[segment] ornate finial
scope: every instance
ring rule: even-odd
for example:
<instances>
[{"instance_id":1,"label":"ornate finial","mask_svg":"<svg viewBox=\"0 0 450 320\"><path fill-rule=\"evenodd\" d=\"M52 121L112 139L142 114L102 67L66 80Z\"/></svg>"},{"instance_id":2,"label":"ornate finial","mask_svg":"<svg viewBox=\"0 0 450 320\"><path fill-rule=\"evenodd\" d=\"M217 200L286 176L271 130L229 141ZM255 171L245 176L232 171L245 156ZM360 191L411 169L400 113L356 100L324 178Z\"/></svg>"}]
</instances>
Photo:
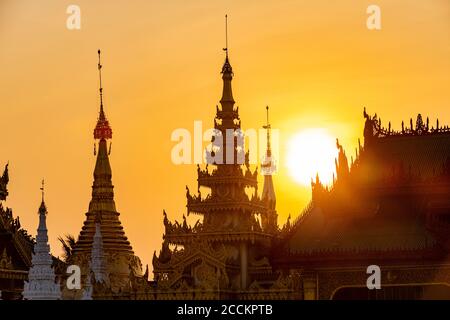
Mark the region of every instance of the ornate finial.
<instances>
[{"instance_id":1,"label":"ornate finial","mask_svg":"<svg viewBox=\"0 0 450 320\"><path fill-rule=\"evenodd\" d=\"M271 155L271 144L270 137L271 131L270 133L271 127L271 126L269 122L269 106L266 106L266 125L262 127L267 130L267 156L270 157Z\"/></svg>"},{"instance_id":2,"label":"ornate finial","mask_svg":"<svg viewBox=\"0 0 450 320\"><path fill-rule=\"evenodd\" d=\"M99 80L99 85L100 103L100 116L104 115L103 113L103 109L102 92L103 90L102 86L101 69L102 68L101 61L101 52L99 48L98 53L98 62Z\"/></svg>"},{"instance_id":3,"label":"ornate finial","mask_svg":"<svg viewBox=\"0 0 450 320\"><path fill-rule=\"evenodd\" d=\"M9 161L8 162L6 165L2 176L0 176L0 201L5 200L7 199L8 193L7 186L9 182L9 175L8 171Z\"/></svg>"},{"instance_id":4,"label":"ornate finial","mask_svg":"<svg viewBox=\"0 0 450 320\"><path fill-rule=\"evenodd\" d=\"M41 184L41 189L40 187L42 198L42 202L44 202L45 188L45 183L44 179L42 179Z\"/></svg>"},{"instance_id":5,"label":"ornate finial","mask_svg":"<svg viewBox=\"0 0 450 320\"><path fill-rule=\"evenodd\" d=\"M98 63L99 79L100 85L99 83L100 103L100 110L98 119L96 127L94 130L94 139L101 139L99 140L107 139L111 139L112 137L112 131L108 121L106 118L103 107L103 99L102 101L103 93L102 82L101 71L102 67L100 57L101 59L101 52L102 51L98 50Z\"/></svg>"},{"instance_id":6,"label":"ornate finial","mask_svg":"<svg viewBox=\"0 0 450 320\"><path fill-rule=\"evenodd\" d=\"M228 22L227 24L228 19L227 18L227 13L225 16L225 41L226 39L225 44L225 48L222 49L226 52L226 58L228 58L228 35L227 28Z\"/></svg>"},{"instance_id":7,"label":"ornate finial","mask_svg":"<svg viewBox=\"0 0 450 320\"><path fill-rule=\"evenodd\" d=\"M343 152L343 148L341 144L340 143L338 138L336 138L336 145L337 149L341 152Z\"/></svg>"},{"instance_id":8,"label":"ornate finial","mask_svg":"<svg viewBox=\"0 0 450 320\"><path fill-rule=\"evenodd\" d=\"M233 109L234 104L235 102L233 98L231 82L234 75L232 67L229 61L228 49L228 42L227 19L227 15L225 16L226 28L226 47L222 49L226 52L225 60L221 70L223 82L223 88L222 97L220 101L222 107L222 111L238 111ZM220 120L216 119L215 121Z\"/></svg>"},{"instance_id":9,"label":"ornate finial","mask_svg":"<svg viewBox=\"0 0 450 320\"><path fill-rule=\"evenodd\" d=\"M1 178L2 178L2 182L6 184L9 182L9 160L5 166L3 174Z\"/></svg>"},{"instance_id":10,"label":"ornate finial","mask_svg":"<svg viewBox=\"0 0 450 320\"><path fill-rule=\"evenodd\" d=\"M223 65L221 73L223 74L231 80L233 73L232 68L229 62L228 51L228 25L227 14L225 17L225 35L226 41L225 45L227 45L223 49L226 53L226 57L224 65ZM227 98L230 98L232 100L231 89L230 87L230 94L231 96Z\"/></svg>"}]
</instances>

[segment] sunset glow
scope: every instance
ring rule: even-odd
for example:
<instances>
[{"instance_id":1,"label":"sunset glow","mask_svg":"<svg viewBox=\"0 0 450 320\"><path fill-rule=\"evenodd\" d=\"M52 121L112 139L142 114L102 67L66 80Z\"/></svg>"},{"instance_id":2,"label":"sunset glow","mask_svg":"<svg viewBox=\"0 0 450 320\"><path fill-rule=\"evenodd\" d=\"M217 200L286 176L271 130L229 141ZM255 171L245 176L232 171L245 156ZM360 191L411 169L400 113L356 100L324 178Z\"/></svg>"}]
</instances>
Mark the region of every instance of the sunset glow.
<instances>
[{"instance_id":1,"label":"sunset glow","mask_svg":"<svg viewBox=\"0 0 450 320\"><path fill-rule=\"evenodd\" d=\"M81 9L81 30L69 30L66 26L68 2L29 1L0 1L0 90L3 140L0 167L10 162L9 198L4 205L13 208L23 227L36 235L36 214L40 201L40 181L45 177L48 212L49 240L53 254L61 257L62 249L57 237L67 234L78 235L91 197L92 176L95 163L92 132L97 120L99 103L98 88L97 49L102 49L102 72L104 108L113 131L111 162L116 205L133 249L145 265L151 265L154 250L159 251L164 230L162 210L166 210L170 219L182 219L186 204L185 186L197 189L196 165L176 165L171 160L171 151L175 144L171 139L171 133L178 128L193 130L193 121L203 121L204 128L210 128L222 93L221 69L225 56L224 14L229 15L228 38L230 61L233 67L233 92L244 129L261 128L266 122L265 106L270 104L272 129L280 129L279 169L274 178L277 195L277 210L281 223L308 204L311 195L310 180L318 172L323 183L331 182L336 152L335 139L339 138L350 157L362 136L364 121L362 111L365 106L370 113L378 113L396 129L420 112L443 123L450 123L449 94L449 5L447 1L376 1L383 11L383 26L381 30L368 30L366 24L368 3L356 1L252 1L132 1L76 1Z\"/></svg>"},{"instance_id":2,"label":"sunset glow","mask_svg":"<svg viewBox=\"0 0 450 320\"><path fill-rule=\"evenodd\" d=\"M335 140L325 129L305 129L292 137L288 143L287 166L291 177L297 182L306 186L310 185L312 179L318 174L322 182L326 184L331 184L334 170L334 160L337 156L337 152Z\"/></svg>"}]
</instances>

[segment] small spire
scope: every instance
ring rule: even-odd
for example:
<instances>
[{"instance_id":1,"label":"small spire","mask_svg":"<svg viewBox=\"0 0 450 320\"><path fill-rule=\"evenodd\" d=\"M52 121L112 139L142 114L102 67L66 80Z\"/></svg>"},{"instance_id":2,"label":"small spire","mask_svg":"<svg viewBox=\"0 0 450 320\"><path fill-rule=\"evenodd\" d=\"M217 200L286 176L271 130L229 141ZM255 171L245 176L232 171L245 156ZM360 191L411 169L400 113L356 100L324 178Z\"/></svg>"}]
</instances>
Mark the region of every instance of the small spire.
<instances>
[{"instance_id":1,"label":"small spire","mask_svg":"<svg viewBox=\"0 0 450 320\"><path fill-rule=\"evenodd\" d=\"M271 157L271 126L269 122L269 106L266 106L266 125L262 127L267 130L267 156L270 157Z\"/></svg>"},{"instance_id":2,"label":"small spire","mask_svg":"<svg viewBox=\"0 0 450 320\"><path fill-rule=\"evenodd\" d=\"M108 279L103 248L103 241L102 237L100 217L97 214L96 218L95 229L95 233L93 237L93 241L91 255L91 269L94 275L96 282L106 282Z\"/></svg>"},{"instance_id":3,"label":"small spire","mask_svg":"<svg viewBox=\"0 0 450 320\"><path fill-rule=\"evenodd\" d=\"M234 102L235 102L233 98L231 85L231 81L233 77L233 71L231 65L229 61L228 48L228 37L227 24L228 26L227 19L227 14L225 17L225 27L226 45L223 49L226 53L225 61L221 71L222 75L223 83L223 91L221 101L222 106L225 110L229 110L233 108Z\"/></svg>"},{"instance_id":4,"label":"small spire","mask_svg":"<svg viewBox=\"0 0 450 320\"><path fill-rule=\"evenodd\" d=\"M105 118L104 114L103 105L103 94L101 71L102 67L101 62L101 51L99 48L98 53L98 62L99 80L99 86L100 104L100 112L99 117L100 119L104 119Z\"/></svg>"},{"instance_id":5,"label":"small spire","mask_svg":"<svg viewBox=\"0 0 450 320\"><path fill-rule=\"evenodd\" d=\"M41 204L39 208L38 213L40 215L47 215L47 209L45 203L44 196L45 198L45 183L44 179L42 179L41 184L40 191L41 189ZM45 222L44 223L45 225Z\"/></svg>"},{"instance_id":6,"label":"small spire","mask_svg":"<svg viewBox=\"0 0 450 320\"><path fill-rule=\"evenodd\" d=\"M42 202L44 202L45 188L45 182L43 178L41 182L41 186L40 191L41 189Z\"/></svg>"},{"instance_id":7,"label":"small spire","mask_svg":"<svg viewBox=\"0 0 450 320\"><path fill-rule=\"evenodd\" d=\"M269 108L270 107L266 106L266 125L262 127L267 130L267 144L266 157L261 165L261 169L264 176L264 182L262 194L262 198L268 202L268 209L275 210L276 204L276 197L273 183L272 179L272 175L276 168L275 164L272 158L271 147L271 142L270 144L271 136L271 126L269 122ZM276 224L276 216L272 216L275 220L271 221Z\"/></svg>"},{"instance_id":8,"label":"small spire","mask_svg":"<svg viewBox=\"0 0 450 320\"><path fill-rule=\"evenodd\" d=\"M98 60L99 82L100 105L99 116L97 122L96 128L94 130L94 139L104 140L112 138L112 131L108 121L105 115L103 105L103 92L101 72L102 67L101 62L101 52L102 51L98 50Z\"/></svg>"},{"instance_id":9,"label":"small spire","mask_svg":"<svg viewBox=\"0 0 450 320\"><path fill-rule=\"evenodd\" d=\"M228 31L227 24L228 26L227 20L228 22L227 15L226 13L225 18L225 48L222 49L226 52L226 58L228 58Z\"/></svg>"},{"instance_id":10,"label":"small spire","mask_svg":"<svg viewBox=\"0 0 450 320\"><path fill-rule=\"evenodd\" d=\"M225 62L222 68L222 74L229 74L232 78L233 73L231 65L229 62L229 58L228 51L229 51L228 44L228 22L227 15L225 15L225 48L222 49L226 52L226 57Z\"/></svg>"},{"instance_id":11,"label":"small spire","mask_svg":"<svg viewBox=\"0 0 450 320\"><path fill-rule=\"evenodd\" d=\"M8 172L9 160L4 169L3 175L1 176L0 177L0 201L5 200L7 199L8 193L7 186L9 182L9 174Z\"/></svg>"},{"instance_id":12,"label":"small spire","mask_svg":"<svg viewBox=\"0 0 450 320\"><path fill-rule=\"evenodd\" d=\"M46 217L47 211L44 202L44 181L43 179L41 188L42 194L42 202L39 209L39 222L37 230L36 241L33 250L31 265L28 274L28 280L24 282L24 289L22 294L25 300L54 300L61 299L60 285L55 281L56 279L54 270L52 266L53 261L50 252L50 247L48 243L48 232L46 224Z\"/></svg>"}]
</instances>

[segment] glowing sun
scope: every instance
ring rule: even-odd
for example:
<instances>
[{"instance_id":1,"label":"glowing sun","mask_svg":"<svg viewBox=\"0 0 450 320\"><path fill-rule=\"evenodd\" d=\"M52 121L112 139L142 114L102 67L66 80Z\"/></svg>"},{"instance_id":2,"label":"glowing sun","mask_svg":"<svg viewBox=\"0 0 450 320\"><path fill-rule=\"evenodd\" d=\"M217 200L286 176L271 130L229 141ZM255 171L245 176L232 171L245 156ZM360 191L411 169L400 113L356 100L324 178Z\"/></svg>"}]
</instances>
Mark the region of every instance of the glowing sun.
<instances>
[{"instance_id":1,"label":"glowing sun","mask_svg":"<svg viewBox=\"0 0 450 320\"><path fill-rule=\"evenodd\" d=\"M316 174L319 174L321 182L325 184L330 184L335 170L335 159L338 155L338 151L336 147L336 140L324 129L305 129L292 137L289 141L287 147L287 166L289 173L294 180L302 185L309 186L311 182L311 178L315 178Z\"/></svg>"}]
</instances>

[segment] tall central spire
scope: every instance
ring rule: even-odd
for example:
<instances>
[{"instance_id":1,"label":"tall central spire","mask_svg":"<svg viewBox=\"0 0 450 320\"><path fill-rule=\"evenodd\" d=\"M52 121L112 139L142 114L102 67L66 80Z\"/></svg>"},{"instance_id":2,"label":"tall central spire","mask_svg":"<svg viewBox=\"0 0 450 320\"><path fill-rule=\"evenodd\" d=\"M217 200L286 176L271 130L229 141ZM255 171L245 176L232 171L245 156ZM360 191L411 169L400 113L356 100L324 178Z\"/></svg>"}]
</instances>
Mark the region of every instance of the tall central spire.
<instances>
[{"instance_id":1,"label":"tall central spire","mask_svg":"<svg viewBox=\"0 0 450 320\"><path fill-rule=\"evenodd\" d=\"M233 106L235 102L233 98L232 91L231 82L233 77L233 73L231 65L229 61L228 48L228 20L226 14L225 19L225 31L226 45L224 49L223 49L226 53L225 61L221 71L222 75L223 83L223 92L222 97L220 101L224 111L232 111Z\"/></svg>"}]
</instances>

